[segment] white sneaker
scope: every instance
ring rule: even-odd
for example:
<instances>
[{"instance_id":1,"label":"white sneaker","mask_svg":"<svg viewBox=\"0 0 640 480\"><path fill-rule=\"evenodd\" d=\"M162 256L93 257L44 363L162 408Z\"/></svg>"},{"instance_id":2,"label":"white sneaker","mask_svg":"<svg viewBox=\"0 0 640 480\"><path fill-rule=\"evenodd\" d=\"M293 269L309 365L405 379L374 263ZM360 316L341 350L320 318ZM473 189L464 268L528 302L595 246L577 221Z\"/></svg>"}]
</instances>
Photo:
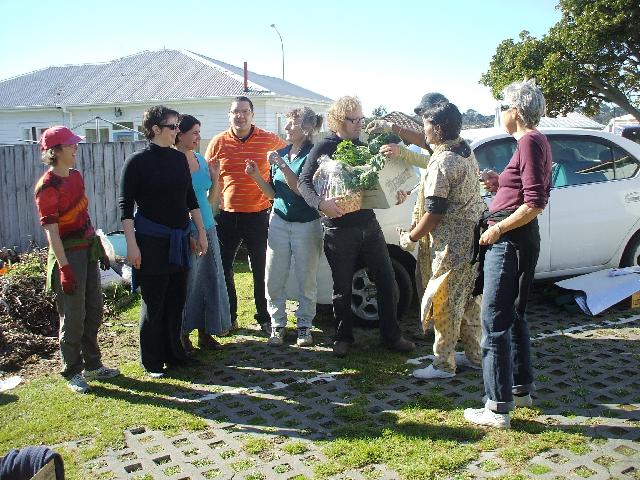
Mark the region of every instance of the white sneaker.
<instances>
[{"instance_id":1,"label":"white sneaker","mask_svg":"<svg viewBox=\"0 0 640 480\"><path fill-rule=\"evenodd\" d=\"M455 373L448 372L435 368L432 364L425 368L415 370L411 373L415 378L422 379L438 379L451 378L455 376Z\"/></svg>"},{"instance_id":2,"label":"white sneaker","mask_svg":"<svg viewBox=\"0 0 640 480\"><path fill-rule=\"evenodd\" d=\"M311 333L310 328L306 327L301 327L303 328L298 328L297 340L296 342L297 346L309 346L313 345L313 339Z\"/></svg>"},{"instance_id":3,"label":"white sneaker","mask_svg":"<svg viewBox=\"0 0 640 480\"><path fill-rule=\"evenodd\" d=\"M152 372L148 371L147 374L150 377L156 379L162 378L166 375L165 374L164 372Z\"/></svg>"},{"instance_id":4,"label":"white sneaker","mask_svg":"<svg viewBox=\"0 0 640 480\"><path fill-rule=\"evenodd\" d=\"M514 401L516 407L531 407L533 404L532 398L530 394L525 394L527 395L521 396L513 395Z\"/></svg>"},{"instance_id":5,"label":"white sneaker","mask_svg":"<svg viewBox=\"0 0 640 480\"><path fill-rule=\"evenodd\" d=\"M455 352L455 359L456 365L470 368L478 370L481 370L482 368L481 364L475 364L470 361L467 356L465 352Z\"/></svg>"},{"instance_id":6,"label":"white sneaker","mask_svg":"<svg viewBox=\"0 0 640 480\"><path fill-rule=\"evenodd\" d=\"M110 368L103 366L99 367L99 368L91 370L84 370L84 374L85 378L89 380L98 379L105 379L112 378L119 375L120 371L116 368Z\"/></svg>"},{"instance_id":7,"label":"white sneaker","mask_svg":"<svg viewBox=\"0 0 640 480\"><path fill-rule=\"evenodd\" d=\"M468 408L464 410L464 418L470 422L479 425L504 429L510 429L510 418L509 414L502 414L494 412L484 407L483 408L477 409Z\"/></svg>"},{"instance_id":8,"label":"white sneaker","mask_svg":"<svg viewBox=\"0 0 640 480\"><path fill-rule=\"evenodd\" d=\"M272 327L271 332L270 338L268 339L267 344L271 346L279 346L283 345L286 334L286 327Z\"/></svg>"},{"instance_id":9,"label":"white sneaker","mask_svg":"<svg viewBox=\"0 0 640 480\"><path fill-rule=\"evenodd\" d=\"M82 373L78 373L68 380L67 385L72 391L82 394L86 393L90 390L90 386L87 383Z\"/></svg>"}]
</instances>

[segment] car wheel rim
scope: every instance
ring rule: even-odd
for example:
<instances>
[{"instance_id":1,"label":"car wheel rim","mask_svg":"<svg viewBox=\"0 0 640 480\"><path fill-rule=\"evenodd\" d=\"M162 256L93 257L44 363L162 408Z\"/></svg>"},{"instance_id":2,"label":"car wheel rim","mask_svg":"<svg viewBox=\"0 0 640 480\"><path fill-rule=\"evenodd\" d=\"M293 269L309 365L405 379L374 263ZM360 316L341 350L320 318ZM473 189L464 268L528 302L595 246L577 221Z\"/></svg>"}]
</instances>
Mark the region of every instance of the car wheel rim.
<instances>
[{"instance_id":1,"label":"car wheel rim","mask_svg":"<svg viewBox=\"0 0 640 480\"><path fill-rule=\"evenodd\" d=\"M377 291L376 286L369 278L366 269L363 268L356 271L353 277L352 286L351 305L353 313L362 319L369 321L378 321Z\"/></svg>"}]
</instances>

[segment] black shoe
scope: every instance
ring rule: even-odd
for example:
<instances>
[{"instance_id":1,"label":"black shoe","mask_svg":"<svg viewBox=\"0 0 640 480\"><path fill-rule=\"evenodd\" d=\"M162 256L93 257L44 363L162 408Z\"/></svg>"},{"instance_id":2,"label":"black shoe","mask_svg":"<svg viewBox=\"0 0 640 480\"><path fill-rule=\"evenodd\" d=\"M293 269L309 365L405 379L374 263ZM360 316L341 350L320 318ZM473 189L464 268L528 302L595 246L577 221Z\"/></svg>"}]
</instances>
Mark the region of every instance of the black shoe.
<instances>
[{"instance_id":1,"label":"black shoe","mask_svg":"<svg viewBox=\"0 0 640 480\"><path fill-rule=\"evenodd\" d=\"M343 358L346 357L350 349L351 345L349 342L342 340L338 340L340 341L335 341L333 345L333 355L339 358Z\"/></svg>"},{"instance_id":2,"label":"black shoe","mask_svg":"<svg viewBox=\"0 0 640 480\"><path fill-rule=\"evenodd\" d=\"M401 337L397 341L387 347L391 350L400 353L407 353L415 350L415 344L412 342Z\"/></svg>"},{"instance_id":3,"label":"black shoe","mask_svg":"<svg viewBox=\"0 0 640 480\"><path fill-rule=\"evenodd\" d=\"M270 320L268 321L266 321L259 324L262 331L268 336L272 335L271 334L271 324Z\"/></svg>"}]
</instances>

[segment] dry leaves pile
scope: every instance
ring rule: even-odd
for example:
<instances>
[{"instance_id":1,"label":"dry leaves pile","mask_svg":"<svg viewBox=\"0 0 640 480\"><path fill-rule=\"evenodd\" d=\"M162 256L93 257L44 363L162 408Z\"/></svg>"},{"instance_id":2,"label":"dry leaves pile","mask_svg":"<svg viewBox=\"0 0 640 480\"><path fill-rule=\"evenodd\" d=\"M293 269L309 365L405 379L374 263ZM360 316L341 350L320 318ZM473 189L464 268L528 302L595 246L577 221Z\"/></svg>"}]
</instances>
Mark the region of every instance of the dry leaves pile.
<instances>
[{"instance_id":1,"label":"dry leaves pile","mask_svg":"<svg viewBox=\"0 0 640 480\"><path fill-rule=\"evenodd\" d=\"M26 362L49 356L57 349L58 343L57 339L59 322L53 295L45 292L45 275L47 255L47 249L39 249L22 255L19 263L14 264L8 273L0 276L0 371L16 371Z\"/></svg>"}]
</instances>

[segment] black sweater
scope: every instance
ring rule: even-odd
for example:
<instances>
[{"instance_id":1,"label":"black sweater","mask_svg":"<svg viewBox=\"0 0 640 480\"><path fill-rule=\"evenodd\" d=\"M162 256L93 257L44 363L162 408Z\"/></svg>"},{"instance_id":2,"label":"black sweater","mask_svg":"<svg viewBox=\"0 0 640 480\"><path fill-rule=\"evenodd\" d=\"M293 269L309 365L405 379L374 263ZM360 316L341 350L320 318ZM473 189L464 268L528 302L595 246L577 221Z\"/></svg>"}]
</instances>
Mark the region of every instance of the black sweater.
<instances>
[{"instance_id":1,"label":"black sweater","mask_svg":"<svg viewBox=\"0 0 640 480\"><path fill-rule=\"evenodd\" d=\"M152 221L173 228L185 228L189 221L189 211L199 208L195 194L192 187L191 176L185 155L178 150L168 147L161 147L152 143L148 147L129 156L123 166L120 183L119 205L121 212L121 220L128 219L133 219L134 207L134 202L143 216Z\"/></svg>"},{"instance_id":2,"label":"black sweater","mask_svg":"<svg viewBox=\"0 0 640 480\"><path fill-rule=\"evenodd\" d=\"M309 154L299 177L298 188L305 201L313 208L317 210L320 202L322 199L315 190L313 184L313 176L319 166L318 159L323 155L331 156L336 151L338 144L343 140L334 133L333 133L314 145ZM343 215L342 217L331 219L323 217L323 223L330 227L348 227L361 225L376 217L372 209L362 209ZM358 140L352 140L355 145L365 145Z\"/></svg>"}]
</instances>

